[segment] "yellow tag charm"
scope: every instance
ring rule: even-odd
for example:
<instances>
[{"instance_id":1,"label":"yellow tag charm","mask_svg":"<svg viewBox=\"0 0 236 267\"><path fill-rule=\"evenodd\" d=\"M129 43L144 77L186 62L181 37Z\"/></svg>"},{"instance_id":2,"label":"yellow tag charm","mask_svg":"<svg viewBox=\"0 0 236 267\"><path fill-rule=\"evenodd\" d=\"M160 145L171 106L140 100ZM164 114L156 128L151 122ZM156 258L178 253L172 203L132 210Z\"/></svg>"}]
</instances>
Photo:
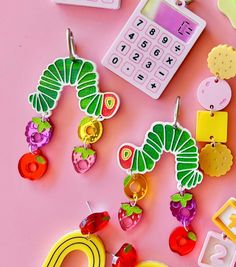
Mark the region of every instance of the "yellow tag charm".
<instances>
[{"instance_id":1,"label":"yellow tag charm","mask_svg":"<svg viewBox=\"0 0 236 267\"><path fill-rule=\"evenodd\" d=\"M218 143L214 144L208 144L201 150L200 155L200 167L204 172L206 174L212 177L219 177L225 175L231 168L233 164L233 157L230 150L226 147L228 146Z\"/></svg>"},{"instance_id":2,"label":"yellow tag charm","mask_svg":"<svg viewBox=\"0 0 236 267\"><path fill-rule=\"evenodd\" d=\"M212 49L208 56L208 66L213 75L221 79L228 79L232 78L236 76L236 49L230 46L226 45L220 45Z\"/></svg>"},{"instance_id":3,"label":"yellow tag charm","mask_svg":"<svg viewBox=\"0 0 236 267\"><path fill-rule=\"evenodd\" d=\"M227 16L231 23L234 29L235 28L236 30L236 1L234 0L218 0L218 7L221 12L226 16Z\"/></svg>"}]
</instances>

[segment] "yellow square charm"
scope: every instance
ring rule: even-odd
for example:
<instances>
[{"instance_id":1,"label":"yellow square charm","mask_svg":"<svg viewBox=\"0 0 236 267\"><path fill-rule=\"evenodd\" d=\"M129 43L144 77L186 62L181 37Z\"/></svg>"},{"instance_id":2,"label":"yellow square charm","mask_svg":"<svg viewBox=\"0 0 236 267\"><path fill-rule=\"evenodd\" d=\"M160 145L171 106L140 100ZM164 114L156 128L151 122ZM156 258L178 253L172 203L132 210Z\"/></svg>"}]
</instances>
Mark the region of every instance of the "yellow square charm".
<instances>
[{"instance_id":1,"label":"yellow square charm","mask_svg":"<svg viewBox=\"0 0 236 267\"><path fill-rule=\"evenodd\" d=\"M234 198L230 198L216 213L213 217L212 219L216 226L220 228L227 236L229 238L234 242L236 242L236 199Z\"/></svg>"},{"instance_id":2,"label":"yellow square charm","mask_svg":"<svg viewBox=\"0 0 236 267\"><path fill-rule=\"evenodd\" d=\"M227 142L228 120L228 113L226 112L218 112L202 111L198 111L197 114L196 138L197 141L202 142L212 142L212 141L224 143Z\"/></svg>"}]
</instances>

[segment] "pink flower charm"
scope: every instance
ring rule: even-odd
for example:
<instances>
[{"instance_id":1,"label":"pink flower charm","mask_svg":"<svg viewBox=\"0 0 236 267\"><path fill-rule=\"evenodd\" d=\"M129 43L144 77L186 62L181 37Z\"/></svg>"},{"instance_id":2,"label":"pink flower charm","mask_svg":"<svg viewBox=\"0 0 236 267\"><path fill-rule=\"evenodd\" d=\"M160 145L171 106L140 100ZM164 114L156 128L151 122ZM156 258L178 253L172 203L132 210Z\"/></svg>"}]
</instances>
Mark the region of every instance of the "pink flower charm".
<instances>
[{"instance_id":1,"label":"pink flower charm","mask_svg":"<svg viewBox=\"0 0 236 267\"><path fill-rule=\"evenodd\" d=\"M85 173L88 171L89 171L96 161L96 152L90 148L86 148L81 146L82 147L77 147L73 150L72 157L72 162L76 171L77 172L81 174Z\"/></svg>"}]
</instances>

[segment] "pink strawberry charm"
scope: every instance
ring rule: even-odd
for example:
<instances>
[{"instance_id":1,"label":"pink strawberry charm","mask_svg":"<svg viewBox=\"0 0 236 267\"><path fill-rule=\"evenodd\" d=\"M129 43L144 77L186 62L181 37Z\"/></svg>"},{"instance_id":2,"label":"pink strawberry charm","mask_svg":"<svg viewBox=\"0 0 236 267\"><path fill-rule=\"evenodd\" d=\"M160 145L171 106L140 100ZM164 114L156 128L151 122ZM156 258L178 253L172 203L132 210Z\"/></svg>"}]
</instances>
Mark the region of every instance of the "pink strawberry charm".
<instances>
[{"instance_id":1,"label":"pink strawberry charm","mask_svg":"<svg viewBox=\"0 0 236 267\"><path fill-rule=\"evenodd\" d=\"M77 172L81 174L85 173L89 170L90 170L96 161L96 152L90 148L84 147L80 146L82 147L75 147L72 154L72 162L76 171Z\"/></svg>"},{"instance_id":2,"label":"pink strawberry charm","mask_svg":"<svg viewBox=\"0 0 236 267\"><path fill-rule=\"evenodd\" d=\"M136 226L140 221L141 220L143 215L143 211L138 205L134 205L134 206L130 203L122 203L118 215L118 217L121 227L124 231L130 230Z\"/></svg>"}]
</instances>

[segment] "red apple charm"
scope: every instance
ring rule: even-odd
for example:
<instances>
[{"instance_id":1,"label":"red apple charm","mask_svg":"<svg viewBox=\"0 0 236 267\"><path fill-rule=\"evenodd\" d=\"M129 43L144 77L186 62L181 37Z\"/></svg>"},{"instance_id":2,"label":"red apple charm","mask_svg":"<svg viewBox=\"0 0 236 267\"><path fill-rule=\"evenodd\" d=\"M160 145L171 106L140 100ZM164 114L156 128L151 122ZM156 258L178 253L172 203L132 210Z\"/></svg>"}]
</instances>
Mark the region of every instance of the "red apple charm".
<instances>
[{"instance_id":1,"label":"red apple charm","mask_svg":"<svg viewBox=\"0 0 236 267\"><path fill-rule=\"evenodd\" d=\"M115 255L113 256L112 267L135 267L137 264L138 258L137 253L135 249L131 244L125 243Z\"/></svg>"},{"instance_id":2,"label":"red apple charm","mask_svg":"<svg viewBox=\"0 0 236 267\"><path fill-rule=\"evenodd\" d=\"M173 252L177 253L181 256L183 256L189 254L194 248L197 240L197 236L196 235L192 230L192 228L189 228L189 231L185 231L187 230L183 227L177 227L171 234L169 240L169 244L170 248Z\"/></svg>"}]
</instances>

